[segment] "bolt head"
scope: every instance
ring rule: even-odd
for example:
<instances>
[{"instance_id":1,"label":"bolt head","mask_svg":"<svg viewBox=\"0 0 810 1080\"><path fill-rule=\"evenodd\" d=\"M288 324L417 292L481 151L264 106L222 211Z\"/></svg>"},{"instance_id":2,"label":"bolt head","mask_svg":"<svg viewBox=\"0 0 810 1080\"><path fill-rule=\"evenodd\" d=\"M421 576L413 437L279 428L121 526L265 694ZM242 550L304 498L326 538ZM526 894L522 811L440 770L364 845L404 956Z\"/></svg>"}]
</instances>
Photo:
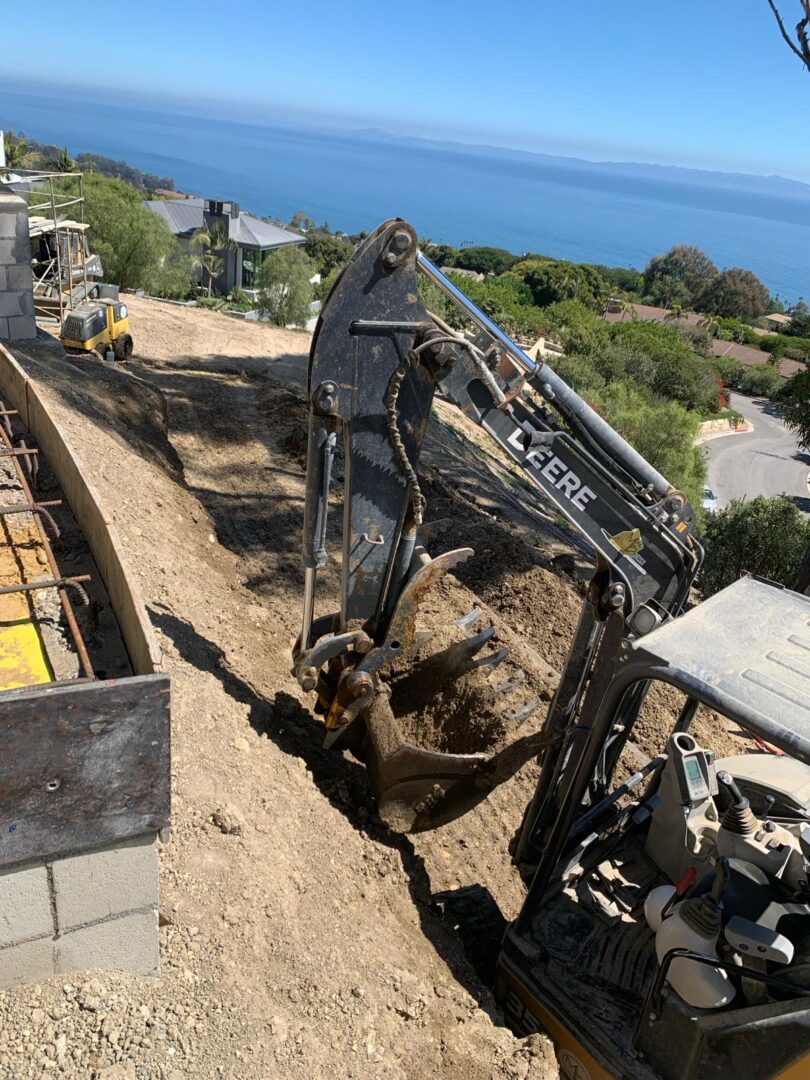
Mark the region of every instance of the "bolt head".
<instances>
[{"instance_id":1,"label":"bolt head","mask_svg":"<svg viewBox=\"0 0 810 1080\"><path fill-rule=\"evenodd\" d=\"M396 253L389 251L383 255L383 264L388 269L393 269L398 265L399 259Z\"/></svg>"},{"instance_id":2,"label":"bolt head","mask_svg":"<svg viewBox=\"0 0 810 1080\"><path fill-rule=\"evenodd\" d=\"M394 235L391 241L391 248L400 255L408 250L411 244L411 239L410 234L403 230L398 230Z\"/></svg>"}]
</instances>

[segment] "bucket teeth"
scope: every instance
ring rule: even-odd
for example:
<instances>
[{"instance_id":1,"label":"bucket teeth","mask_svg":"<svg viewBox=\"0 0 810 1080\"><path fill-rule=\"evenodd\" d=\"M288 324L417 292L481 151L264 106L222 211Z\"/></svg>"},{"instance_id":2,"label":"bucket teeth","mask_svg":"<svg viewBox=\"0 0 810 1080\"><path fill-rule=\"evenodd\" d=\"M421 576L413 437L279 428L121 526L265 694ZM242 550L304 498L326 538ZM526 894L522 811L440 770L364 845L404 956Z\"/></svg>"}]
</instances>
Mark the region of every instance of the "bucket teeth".
<instances>
[{"instance_id":1,"label":"bucket teeth","mask_svg":"<svg viewBox=\"0 0 810 1080\"><path fill-rule=\"evenodd\" d=\"M455 625L465 630L470 630L480 618L482 614L482 609L476 607L468 614L454 621L454 625Z\"/></svg>"},{"instance_id":2,"label":"bucket teeth","mask_svg":"<svg viewBox=\"0 0 810 1080\"><path fill-rule=\"evenodd\" d=\"M462 643L463 648L466 654L470 657L474 656L491 639L494 634L495 630L494 626L490 626L475 635L470 637Z\"/></svg>"},{"instance_id":3,"label":"bucket teeth","mask_svg":"<svg viewBox=\"0 0 810 1080\"><path fill-rule=\"evenodd\" d=\"M537 709L541 702L542 698L538 695L525 702L523 705L510 710L507 714L509 718L519 724L525 722Z\"/></svg>"},{"instance_id":4,"label":"bucket teeth","mask_svg":"<svg viewBox=\"0 0 810 1080\"><path fill-rule=\"evenodd\" d=\"M492 654L475 661L475 666L479 668L489 667L494 668L498 666L508 655L509 649L505 647Z\"/></svg>"}]
</instances>

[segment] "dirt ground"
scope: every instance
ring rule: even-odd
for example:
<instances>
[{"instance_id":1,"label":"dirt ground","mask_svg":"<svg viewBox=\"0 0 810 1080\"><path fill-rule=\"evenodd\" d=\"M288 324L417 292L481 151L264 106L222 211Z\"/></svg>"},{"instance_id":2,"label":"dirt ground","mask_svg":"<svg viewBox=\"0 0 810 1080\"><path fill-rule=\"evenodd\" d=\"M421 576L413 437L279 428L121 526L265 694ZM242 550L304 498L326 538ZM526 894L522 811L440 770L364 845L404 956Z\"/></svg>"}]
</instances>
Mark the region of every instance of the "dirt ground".
<instances>
[{"instance_id":1,"label":"dirt ground","mask_svg":"<svg viewBox=\"0 0 810 1080\"><path fill-rule=\"evenodd\" d=\"M161 976L158 981L106 974L79 976L0 994L0 1077L91 1076L117 1078L308 1077L474 1080L539 1080L557 1075L551 1045L540 1036L522 1042L511 1035L452 927L431 901L436 892L478 883L488 889L507 920L517 913L523 892L506 850L533 786L533 763L464 818L429 834L406 838L389 831L376 815L364 770L349 758L322 748L323 729L290 672L290 649L300 623L302 573L299 560L305 442L303 395L309 336L130 297L136 358L124 369L92 360L59 359L54 349L17 350L18 358L48 387L55 417L66 430L120 532L173 678L173 832L161 856ZM433 418L426 443L423 473L431 520L451 519L451 527L439 527L432 553L469 544L477 552L443 588L425 618L463 615L477 605L497 630L489 648L511 648L499 674L526 676L514 706L535 695L542 701L533 722L539 725L576 622L583 587L579 574L560 575L551 559L568 554L573 565L583 560L553 520L525 505L520 487L503 481L504 463L457 425L445 431ZM327 596L337 588L337 564L333 560L320 579ZM642 746L653 742L661 724L654 717L639 728ZM728 744L739 751L739 737L721 731Z\"/></svg>"}]
</instances>

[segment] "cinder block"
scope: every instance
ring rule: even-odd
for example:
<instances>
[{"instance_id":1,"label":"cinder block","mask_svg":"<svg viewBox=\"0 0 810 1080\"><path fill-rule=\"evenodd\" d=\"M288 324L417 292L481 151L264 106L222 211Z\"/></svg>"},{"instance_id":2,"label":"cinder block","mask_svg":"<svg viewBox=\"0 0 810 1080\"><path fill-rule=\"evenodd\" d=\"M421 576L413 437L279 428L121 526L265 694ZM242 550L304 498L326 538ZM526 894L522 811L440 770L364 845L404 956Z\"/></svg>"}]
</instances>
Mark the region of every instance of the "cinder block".
<instances>
[{"instance_id":1,"label":"cinder block","mask_svg":"<svg viewBox=\"0 0 810 1080\"><path fill-rule=\"evenodd\" d=\"M0 236L0 265L17 265L16 248L16 242L14 238L4 237ZM1 222L3 217L0 217Z\"/></svg>"},{"instance_id":2,"label":"cinder block","mask_svg":"<svg viewBox=\"0 0 810 1080\"><path fill-rule=\"evenodd\" d=\"M75 856L54 862L52 868L59 933L101 919L148 907L158 908L158 862L154 835L123 842L115 848L89 854Z\"/></svg>"},{"instance_id":3,"label":"cinder block","mask_svg":"<svg viewBox=\"0 0 810 1080\"><path fill-rule=\"evenodd\" d=\"M2 286L2 278L0 278L0 288L6 287L11 290L31 291L33 287L33 277L30 265L24 265L10 266L7 270L7 286Z\"/></svg>"},{"instance_id":4,"label":"cinder block","mask_svg":"<svg viewBox=\"0 0 810 1080\"><path fill-rule=\"evenodd\" d=\"M34 302L32 289L30 288L27 290L19 292L21 314L31 317L34 317ZM15 269L12 266L9 270Z\"/></svg>"},{"instance_id":5,"label":"cinder block","mask_svg":"<svg viewBox=\"0 0 810 1080\"><path fill-rule=\"evenodd\" d=\"M18 209L16 205L10 207L0 204L0 238L16 238L17 234L17 223Z\"/></svg>"},{"instance_id":6,"label":"cinder block","mask_svg":"<svg viewBox=\"0 0 810 1080\"><path fill-rule=\"evenodd\" d=\"M0 266L0 291L5 290L8 286L7 274L7 270L4 266Z\"/></svg>"},{"instance_id":7,"label":"cinder block","mask_svg":"<svg viewBox=\"0 0 810 1080\"><path fill-rule=\"evenodd\" d=\"M52 935L54 931L46 867L41 866L20 870L8 870L0 874L0 947L44 935Z\"/></svg>"},{"instance_id":8,"label":"cinder block","mask_svg":"<svg viewBox=\"0 0 810 1080\"><path fill-rule=\"evenodd\" d=\"M54 943L51 936L0 949L0 991L20 984L36 982L55 973L55 962Z\"/></svg>"},{"instance_id":9,"label":"cinder block","mask_svg":"<svg viewBox=\"0 0 810 1080\"><path fill-rule=\"evenodd\" d=\"M9 340L9 335L10 333L8 317L0 316L0 340Z\"/></svg>"},{"instance_id":10,"label":"cinder block","mask_svg":"<svg viewBox=\"0 0 810 1080\"><path fill-rule=\"evenodd\" d=\"M156 910L126 915L68 932L55 941L55 968L58 973L87 969L122 970L136 974L155 975L159 974L159 953L158 914Z\"/></svg>"},{"instance_id":11,"label":"cinder block","mask_svg":"<svg viewBox=\"0 0 810 1080\"><path fill-rule=\"evenodd\" d=\"M18 291L8 291L4 292L0 292L0 316L11 316L27 314L23 309L22 302L22 298L24 294Z\"/></svg>"},{"instance_id":12,"label":"cinder block","mask_svg":"<svg viewBox=\"0 0 810 1080\"><path fill-rule=\"evenodd\" d=\"M7 320L8 326L8 341L31 340L37 336L36 322L33 315L9 316Z\"/></svg>"}]
</instances>

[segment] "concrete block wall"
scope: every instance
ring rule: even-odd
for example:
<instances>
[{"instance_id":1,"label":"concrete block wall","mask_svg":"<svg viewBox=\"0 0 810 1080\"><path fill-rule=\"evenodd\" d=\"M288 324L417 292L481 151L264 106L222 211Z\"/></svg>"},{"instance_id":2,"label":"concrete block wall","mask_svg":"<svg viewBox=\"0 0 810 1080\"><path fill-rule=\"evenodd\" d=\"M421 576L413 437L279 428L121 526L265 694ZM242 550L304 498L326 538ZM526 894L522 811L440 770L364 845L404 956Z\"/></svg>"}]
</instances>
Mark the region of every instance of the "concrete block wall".
<instances>
[{"instance_id":1,"label":"concrete block wall","mask_svg":"<svg viewBox=\"0 0 810 1080\"><path fill-rule=\"evenodd\" d=\"M123 970L137 974L156 975L159 970L158 935L158 874L156 837L152 835L119 842L114 846L88 853L28 864L0 871L0 990L65 972L90 969Z\"/></svg>"},{"instance_id":2,"label":"concrete block wall","mask_svg":"<svg viewBox=\"0 0 810 1080\"><path fill-rule=\"evenodd\" d=\"M36 338L36 325L34 316L33 283L27 206L23 198L0 187L0 340L12 342Z\"/></svg>"}]
</instances>

